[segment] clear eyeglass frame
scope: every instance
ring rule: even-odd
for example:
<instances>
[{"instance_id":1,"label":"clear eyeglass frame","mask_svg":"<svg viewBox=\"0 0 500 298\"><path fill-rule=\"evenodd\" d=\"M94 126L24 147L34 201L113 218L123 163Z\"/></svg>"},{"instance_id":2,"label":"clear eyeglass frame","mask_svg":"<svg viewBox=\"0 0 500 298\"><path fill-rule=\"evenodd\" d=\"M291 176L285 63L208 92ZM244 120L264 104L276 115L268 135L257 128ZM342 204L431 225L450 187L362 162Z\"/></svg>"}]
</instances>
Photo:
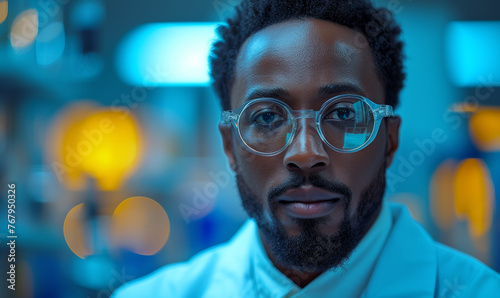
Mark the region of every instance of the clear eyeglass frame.
<instances>
[{"instance_id":1,"label":"clear eyeglass frame","mask_svg":"<svg viewBox=\"0 0 500 298\"><path fill-rule=\"evenodd\" d=\"M297 131L297 120L310 118L315 120L315 124L316 130L321 139L328 147L337 152L344 153L352 153L357 152L363 149L373 142L378 132L381 122L384 117L390 117L394 116L393 107L389 105L380 105L362 96L354 94L344 94L333 97L325 102L318 111L310 110L292 110L287 104L280 100L272 98L259 98L246 102L238 108L234 110L222 111L220 123L225 124L232 124L235 131L239 136L239 140L245 149L255 154L263 156L273 156L281 153L292 143ZM292 121L292 131L285 145L281 148L272 152L262 152L254 149L245 142L239 128L240 116L248 106L261 101L266 101L275 103L280 105L286 110ZM344 99L357 99L367 104L374 119L373 129L369 138L361 145L355 148L349 149L337 148L327 141L324 135L320 124L323 114L331 104Z\"/></svg>"}]
</instances>

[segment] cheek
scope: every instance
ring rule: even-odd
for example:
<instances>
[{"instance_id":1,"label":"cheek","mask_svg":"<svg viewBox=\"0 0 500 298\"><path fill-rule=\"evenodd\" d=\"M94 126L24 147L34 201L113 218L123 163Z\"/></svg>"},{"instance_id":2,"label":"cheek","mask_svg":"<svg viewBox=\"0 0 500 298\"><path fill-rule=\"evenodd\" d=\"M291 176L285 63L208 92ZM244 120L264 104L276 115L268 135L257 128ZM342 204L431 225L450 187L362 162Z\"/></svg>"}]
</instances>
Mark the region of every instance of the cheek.
<instances>
[{"instance_id":1,"label":"cheek","mask_svg":"<svg viewBox=\"0 0 500 298\"><path fill-rule=\"evenodd\" d=\"M380 167L383 166L385 159L385 150L386 146L385 141L385 136L380 133L370 145L358 152L354 153L343 154L344 158L340 159L337 165L340 168L344 169L342 177L339 177L344 183L348 185L353 193L353 202L356 207L362 193L379 174Z\"/></svg>"},{"instance_id":2,"label":"cheek","mask_svg":"<svg viewBox=\"0 0 500 298\"><path fill-rule=\"evenodd\" d=\"M235 155L235 159L238 173L247 185L252 191L252 192L258 196L259 200L264 201L267 199L267 191L283 181L275 181L279 177L278 173L283 167L282 161L283 157L281 154L276 156L269 157L265 157L254 154L244 149L238 142L233 143L233 151Z\"/></svg>"}]
</instances>

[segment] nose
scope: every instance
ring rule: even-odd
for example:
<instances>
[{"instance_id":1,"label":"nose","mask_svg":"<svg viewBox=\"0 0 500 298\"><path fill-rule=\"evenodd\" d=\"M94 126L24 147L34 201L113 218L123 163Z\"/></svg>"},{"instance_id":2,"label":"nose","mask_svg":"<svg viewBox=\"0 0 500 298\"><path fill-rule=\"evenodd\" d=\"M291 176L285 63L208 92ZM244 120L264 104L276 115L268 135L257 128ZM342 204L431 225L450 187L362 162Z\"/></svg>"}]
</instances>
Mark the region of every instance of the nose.
<instances>
[{"instance_id":1,"label":"nose","mask_svg":"<svg viewBox=\"0 0 500 298\"><path fill-rule=\"evenodd\" d=\"M330 162L329 154L325 150L324 144L317 131L313 119L301 119L298 122L298 129L292 142L286 151L284 158L284 164L288 170L295 171L302 171L306 175L316 171L322 170L328 166Z\"/></svg>"}]
</instances>

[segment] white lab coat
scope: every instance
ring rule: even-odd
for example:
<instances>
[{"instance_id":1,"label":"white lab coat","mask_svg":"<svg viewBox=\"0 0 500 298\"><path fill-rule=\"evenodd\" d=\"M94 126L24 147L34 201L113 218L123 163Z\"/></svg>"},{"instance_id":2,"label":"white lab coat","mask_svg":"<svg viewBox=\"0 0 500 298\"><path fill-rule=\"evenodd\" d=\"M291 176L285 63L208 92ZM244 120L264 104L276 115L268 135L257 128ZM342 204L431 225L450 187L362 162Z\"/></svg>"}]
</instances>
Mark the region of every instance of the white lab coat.
<instances>
[{"instance_id":1,"label":"white lab coat","mask_svg":"<svg viewBox=\"0 0 500 298\"><path fill-rule=\"evenodd\" d=\"M361 291L361 297L500 297L500 275L474 258L438 243L433 240L428 234L410 215L404 206L393 203L387 203L391 221L390 230L369 274L368 282ZM269 297L257 291L254 282L251 259L252 251L258 243L257 228L254 220L248 220L230 241L203 251L187 262L168 265L144 277L123 286L113 293L113 298L144 297ZM317 283L312 282L301 291L288 292L287 297L349 297L345 293L339 292L326 282ZM347 272L345 280L352 278Z\"/></svg>"}]
</instances>

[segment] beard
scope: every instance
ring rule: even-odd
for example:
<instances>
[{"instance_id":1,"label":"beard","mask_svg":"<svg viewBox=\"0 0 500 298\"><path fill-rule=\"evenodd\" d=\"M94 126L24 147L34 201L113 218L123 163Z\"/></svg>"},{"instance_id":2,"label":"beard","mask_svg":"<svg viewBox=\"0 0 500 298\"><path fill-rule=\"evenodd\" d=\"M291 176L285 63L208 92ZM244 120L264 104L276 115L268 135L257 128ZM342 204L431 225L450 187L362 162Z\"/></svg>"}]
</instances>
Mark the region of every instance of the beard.
<instances>
[{"instance_id":1,"label":"beard","mask_svg":"<svg viewBox=\"0 0 500 298\"><path fill-rule=\"evenodd\" d=\"M361 193L360 201L353 216L349 216L351 208L352 192L344 183L329 181L316 174L306 177L295 175L288 181L269 191L267 197L270 210L270 216L265 216L263 205L243 180L240 174L236 173L237 184L242 200L242 204L249 216L255 219L259 229L269 244L271 252L278 264L287 268L304 272L323 272L330 269L342 268L349 258L352 252L361 240L380 211L385 190L385 162L378 173ZM327 222L326 218L315 218L311 219L295 218L291 219L301 228L301 234L294 236L288 235L283 225L276 216L279 203L277 198L287 190L299 187L307 182L314 186L344 195L342 207L344 216L337 232L331 236L320 232L319 225Z\"/></svg>"}]
</instances>

